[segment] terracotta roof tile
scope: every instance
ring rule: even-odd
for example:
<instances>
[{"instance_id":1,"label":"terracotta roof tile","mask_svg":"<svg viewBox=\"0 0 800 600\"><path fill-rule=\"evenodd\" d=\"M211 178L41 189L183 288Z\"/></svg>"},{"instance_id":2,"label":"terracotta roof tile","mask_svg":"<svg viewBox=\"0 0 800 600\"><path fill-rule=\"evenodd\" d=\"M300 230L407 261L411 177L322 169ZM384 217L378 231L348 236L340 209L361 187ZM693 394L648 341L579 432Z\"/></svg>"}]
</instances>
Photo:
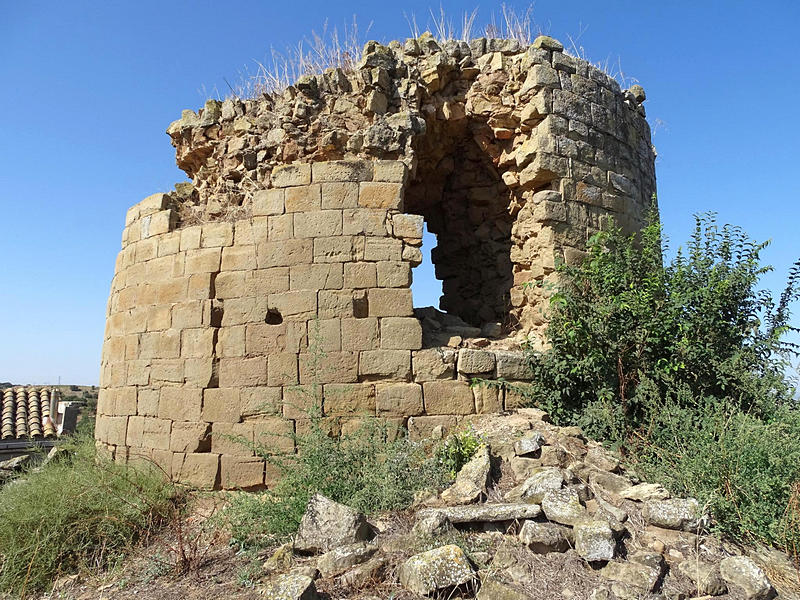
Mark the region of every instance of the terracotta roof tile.
<instances>
[{"instance_id":1,"label":"terracotta roof tile","mask_svg":"<svg viewBox=\"0 0 800 600\"><path fill-rule=\"evenodd\" d=\"M58 392L50 388L24 387L2 389L2 401L0 431L0 439L7 440L26 438L53 438L57 436L56 424L51 417L51 407L56 405L58 397Z\"/></svg>"}]
</instances>

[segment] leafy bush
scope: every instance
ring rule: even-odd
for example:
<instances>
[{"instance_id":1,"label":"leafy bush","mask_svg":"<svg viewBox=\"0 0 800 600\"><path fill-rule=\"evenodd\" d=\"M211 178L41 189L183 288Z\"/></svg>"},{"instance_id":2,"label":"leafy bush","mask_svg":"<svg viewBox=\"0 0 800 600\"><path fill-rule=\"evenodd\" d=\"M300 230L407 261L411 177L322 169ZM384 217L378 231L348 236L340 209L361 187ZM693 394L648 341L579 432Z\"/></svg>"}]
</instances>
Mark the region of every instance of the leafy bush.
<instances>
[{"instance_id":1,"label":"leafy bush","mask_svg":"<svg viewBox=\"0 0 800 600\"><path fill-rule=\"evenodd\" d=\"M574 266L561 265L557 290L551 297L551 319L547 330L548 350L527 353L535 379L527 394L532 402L549 411L556 422L578 424L591 435L621 447L639 468L680 493L694 495L710 504L720 529L738 539L759 539L785 546L798 538L798 524L789 532L785 513L794 484L800 479L797 457L800 450L800 423L793 387L786 374L797 346L784 340L785 333L798 330L790 325L790 304L800 297L800 260L792 268L786 288L776 302L768 292L756 289L760 276L770 269L761 265L760 254L767 244L753 242L740 228L716 225L714 215L697 216L694 235L669 263L663 259L661 227L654 215L639 236L625 236L614 228L591 237L585 262Z\"/></svg>"},{"instance_id":2,"label":"leafy bush","mask_svg":"<svg viewBox=\"0 0 800 600\"><path fill-rule=\"evenodd\" d=\"M452 434L436 447L435 455L440 465L451 478L454 478L461 469L474 455L478 449L484 442L474 431L471 427L460 431L455 431Z\"/></svg>"},{"instance_id":3,"label":"leafy bush","mask_svg":"<svg viewBox=\"0 0 800 600\"><path fill-rule=\"evenodd\" d=\"M262 493L236 496L225 513L233 543L243 549L265 547L277 544L296 532L310 496L317 492L367 514L409 507L418 491L439 487L448 481L446 469L422 444L412 441L392 426L370 418L354 433L331 436L324 420L311 411L308 433L293 436L298 450L296 455L273 456L267 447L256 448L258 452L281 470L281 479L273 489Z\"/></svg>"},{"instance_id":4,"label":"leafy bush","mask_svg":"<svg viewBox=\"0 0 800 600\"><path fill-rule=\"evenodd\" d=\"M59 575L85 569L101 568L112 564L136 543L147 536L173 514L174 488L166 482L162 475L148 469L136 469L118 465L96 454L93 438L80 436L65 447L69 452L39 469L22 475L21 480L6 485L0 492L0 590L19 596L49 588Z\"/></svg>"}]
</instances>

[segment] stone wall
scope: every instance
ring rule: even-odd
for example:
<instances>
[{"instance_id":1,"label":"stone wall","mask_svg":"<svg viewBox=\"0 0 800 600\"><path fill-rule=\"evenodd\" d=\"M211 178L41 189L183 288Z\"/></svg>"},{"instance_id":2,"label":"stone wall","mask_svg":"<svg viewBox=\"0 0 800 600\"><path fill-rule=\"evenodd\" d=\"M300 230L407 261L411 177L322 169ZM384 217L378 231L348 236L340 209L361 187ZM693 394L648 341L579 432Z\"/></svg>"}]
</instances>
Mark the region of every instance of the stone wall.
<instances>
[{"instance_id":1,"label":"stone wall","mask_svg":"<svg viewBox=\"0 0 800 600\"><path fill-rule=\"evenodd\" d=\"M542 36L529 49L507 39L440 45L425 36L402 44L368 44L358 69L303 78L281 95L243 101L208 102L198 114L188 111L168 129L182 167L194 180L170 193L151 196L129 210L109 299L96 437L121 462L140 455L153 460L176 480L204 487L259 487L273 478L269 468L241 439L292 452L292 436L307 427L309 406L318 405L333 429L348 430L367 416L386 417L421 435L451 427L462 415L497 411L517 405L513 392L469 388L468 379L477 374L521 381L525 374L520 352L469 347L423 348L422 324L414 313L410 288L412 268L420 263L423 222L439 237L432 256L444 289L440 307L476 327L493 325L509 342L535 338L545 321L543 286L529 284L551 280L557 260L579 260L587 238L608 216L630 231L638 228L656 185L641 88L625 92L600 70L563 53L557 41Z\"/></svg>"}]
</instances>

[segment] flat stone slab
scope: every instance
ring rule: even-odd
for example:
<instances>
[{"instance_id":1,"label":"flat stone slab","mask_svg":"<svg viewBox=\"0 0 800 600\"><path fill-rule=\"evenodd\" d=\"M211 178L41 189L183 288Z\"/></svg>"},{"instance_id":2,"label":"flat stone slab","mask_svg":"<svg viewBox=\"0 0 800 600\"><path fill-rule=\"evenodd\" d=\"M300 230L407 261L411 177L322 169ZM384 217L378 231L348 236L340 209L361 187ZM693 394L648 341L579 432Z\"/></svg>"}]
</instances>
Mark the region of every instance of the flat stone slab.
<instances>
[{"instance_id":1,"label":"flat stone slab","mask_svg":"<svg viewBox=\"0 0 800 600\"><path fill-rule=\"evenodd\" d=\"M489 504L423 509L416 514L418 520L437 514L444 515L452 524L466 523L510 521L515 520L533 519L541 514L541 508L538 504L518 503L500 503L496 504Z\"/></svg>"}]
</instances>

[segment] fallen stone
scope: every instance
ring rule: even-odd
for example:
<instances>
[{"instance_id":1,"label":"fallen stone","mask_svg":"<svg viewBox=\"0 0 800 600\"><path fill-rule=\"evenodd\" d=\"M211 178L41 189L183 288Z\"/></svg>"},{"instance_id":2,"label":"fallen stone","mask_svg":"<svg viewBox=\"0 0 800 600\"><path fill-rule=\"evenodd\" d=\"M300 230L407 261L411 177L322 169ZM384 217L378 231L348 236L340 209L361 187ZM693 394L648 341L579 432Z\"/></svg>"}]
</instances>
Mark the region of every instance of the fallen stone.
<instances>
[{"instance_id":1,"label":"fallen stone","mask_svg":"<svg viewBox=\"0 0 800 600\"><path fill-rule=\"evenodd\" d=\"M275 550L275 552L263 563L263 568L267 574L288 570L294 563L294 556L292 546L291 544L284 544Z\"/></svg>"},{"instance_id":2,"label":"fallen stone","mask_svg":"<svg viewBox=\"0 0 800 600\"><path fill-rule=\"evenodd\" d=\"M645 502L653 500L666 500L670 498L669 492L660 485L648 483L641 483L628 488L620 492L619 496L623 498L641 502Z\"/></svg>"},{"instance_id":3,"label":"fallen stone","mask_svg":"<svg viewBox=\"0 0 800 600\"><path fill-rule=\"evenodd\" d=\"M532 596L529 595L509 584L501 581L495 577L487 574L482 580L480 589L475 600L532 600Z\"/></svg>"},{"instance_id":4,"label":"fallen stone","mask_svg":"<svg viewBox=\"0 0 800 600\"><path fill-rule=\"evenodd\" d=\"M412 533L416 536L421 537L431 537L444 534L453 530L453 525L445 513L441 510L434 510L418 517L416 522L412 529Z\"/></svg>"},{"instance_id":5,"label":"fallen stone","mask_svg":"<svg viewBox=\"0 0 800 600\"><path fill-rule=\"evenodd\" d=\"M619 459L603 448L599 446L594 446L589 448L583 460L587 464L603 471L616 472L619 470Z\"/></svg>"},{"instance_id":6,"label":"fallen stone","mask_svg":"<svg viewBox=\"0 0 800 600\"><path fill-rule=\"evenodd\" d=\"M548 492L561 489L564 482L564 477L561 469L554 467L544 467L539 469L528 478L521 484L510 490L506 495L507 500L515 502L519 501L537 503L541 503L544 496Z\"/></svg>"},{"instance_id":7,"label":"fallen stone","mask_svg":"<svg viewBox=\"0 0 800 600\"><path fill-rule=\"evenodd\" d=\"M590 485L597 486L614 494L619 494L632 486L631 481L626 477L606 471L598 470L590 471L589 479Z\"/></svg>"},{"instance_id":8,"label":"fallen stone","mask_svg":"<svg viewBox=\"0 0 800 600\"><path fill-rule=\"evenodd\" d=\"M537 472L542 467L541 458L520 457L514 456L510 458L509 464L514 475L514 479L517 481L524 481Z\"/></svg>"},{"instance_id":9,"label":"fallen stone","mask_svg":"<svg viewBox=\"0 0 800 600\"><path fill-rule=\"evenodd\" d=\"M485 494L490 478L491 467L489 449L483 444L472 458L459 472L454 483L441 494L442 500L448 504L467 504L480 500Z\"/></svg>"},{"instance_id":10,"label":"fallen stone","mask_svg":"<svg viewBox=\"0 0 800 600\"><path fill-rule=\"evenodd\" d=\"M729 584L742 590L747 600L759 600L768 597L772 592L772 585L760 567L750 558L743 556L735 556L723 559L719 565L721 577Z\"/></svg>"},{"instance_id":11,"label":"fallen stone","mask_svg":"<svg viewBox=\"0 0 800 600\"><path fill-rule=\"evenodd\" d=\"M643 515L648 524L664 528L692 532L700 530L706 520L696 499L685 499L655 500L646 502L643 511Z\"/></svg>"},{"instance_id":12,"label":"fallen stone","mask_svg":"<svg viewBox=\"0 0 800 600\"><path fill-rule=\"evenodd\" d=\"M589 562L608 561L614 558L616 551L616 542L614 534L607 522L594 520L576 523L573 529L575 540L575 548L578 554Z\"/></svg>"},{"instance_id":13,"label":"fallen stone","mask_svg":"<svg viewBox=\"0 0 800 600\"><path fill-rule=\"evenodd\" d=\"M595 496L595 500L601 512L605 513L612 517L619 522L623 523L628 519L628 514L624 509L613 505L601 497L599 496Z\"/></svg>"},{"instance_id":14,"label":"fallen stone","mask_svg":"<svg viewBox=\"0 0 800 600\"><path fill-rule=\"evenodd\" d=\"M542 499L541 507L545 514L548 520L565 525L572 526L581 521L585 520L587 513L586 509L580 502L579 497L576 491L572 489L562 489L560 490L553 490L545 493Z\"/></svg>"},{"instance_id":15,"label":"fallen stone","mask_svg":"<svg viewBox=\"0 0 800 600\"><path fill-rule=\"evenodd\" d=\"M717 596L727 593L727 586L721 576L718 565L714 563L702 560L698 558L693 558L682 562L678 564L678 570L693 581L698 594L703 594L711 596Z\"/></svg>"},{"instance_id":16,"label":"fallen stone","mask_svg":"<svg viewBox=\"0 0 800 600\"><path fill-rule=\"evenodd\" d=\"M533 553L542 554L553 552L565 552L573 545L574 541L573 531L566 527L552 523L541 523L529 520L523 524L518 537Z\"/></svg>"},{"instance_id":17,"label":"fallen stone","mask_svg":"<svg viewBox=\"0 0 800 600\"><path fill-rule=\"evenodd\" d=\"M417 520L426 519L435 514L443 515L449 522L454 524L507 521L538 518L542 511L540 505L528 503L500 503L496 504L487 504L424 509L420 510L417 514Z\"/></svg>"},{"instance_id":18,"label":"fallen stone","mask_svg":"<svg viewBox=\"0 0 800 600\"><path fill-rule=\"evenodd\" d=\"M314 582L311 578L303 575L287 574L277 576L265 584L261 591L261 596L267 600L316 600L318 597Z\"/></svg>"},{"instance_id":19,"label":"fallen stone","mask_svg":"<svg viewBox=\"0 0 800 600\"><path fill-rule=\"evenodd\" d=\"M653 592L664 572L664 564L661 555L649 553L636 553L626 562L610 562L598 572L603 577L609 580L647 592Z\"/></svg>"},{"instance_id":20,"label":"fallen stone","mask_svg":"<svg viewBox=\"0 0 800 600\"><path fill-rule=\"evenodd\" d=\"M427 595L440 590L460 586L473 580L475 576L473 567L462 550L457 545L448 545L415 555L408 559L400 566L398 573L400 584L411 592L423 595Z\"/></svg>"},{"instance_id":21,"label":"fallen stone","mask_svg":"<svg viewBox=\"0 0 800 600\"><path fill-rule=\"evenodd\" d=\"M333 501L319 494L315 494L309 501L306 511L301 521L294 543L294 547L296 551L308 553L318 553L325 552L340 546L368 540L373 535L364 515L351 508Z\"/></svg>"},{"instance_id":22,"label":"fallen stone","mask_svg":"<svg viewBox=\"0 0 800 600\"><path fill-rule=\"evenodd\" d=\"M19 456L0 462L0 470L11 471L18 471L22 469L30 460L30 455L24 454Z\"/></svg>"},{"instance_id":23,"label":"fallen stone","mask_svg":"<svg viewBox=\"0 0 800 600\"><path fill-rule=\"evenodd\" d=\"M377 556L359 565L340 576L337 581L343 586L349 588L361 588L373 582L377 582L381 580L386 570L387 562L385 558Z\"/></svg>"},{"instance_id":24,"label":"fallen stone","mask_svg":"<svg viewBox=\"0 0 800 600\"><path fill-rule=\"evenodd\" d=\"M531 455L539 451L544 443L544 437L538 432L533 432L533 433L525 436L518 440L514 444L514 451L517 456L524 456Z\"/></svg>"},{"instance_id":25,"label":"fallen stone","mask_svg":"<svg viewBox=\"0 0 800 600\"><path fill-rule=\"evenodd\" d=\"M338 547L320 556L317 560L317 567L323 577L327 578L339 575L354 566L363 563L372 557L377 550L376 546L363 542Z\"/></svg>"}]
</instances>

